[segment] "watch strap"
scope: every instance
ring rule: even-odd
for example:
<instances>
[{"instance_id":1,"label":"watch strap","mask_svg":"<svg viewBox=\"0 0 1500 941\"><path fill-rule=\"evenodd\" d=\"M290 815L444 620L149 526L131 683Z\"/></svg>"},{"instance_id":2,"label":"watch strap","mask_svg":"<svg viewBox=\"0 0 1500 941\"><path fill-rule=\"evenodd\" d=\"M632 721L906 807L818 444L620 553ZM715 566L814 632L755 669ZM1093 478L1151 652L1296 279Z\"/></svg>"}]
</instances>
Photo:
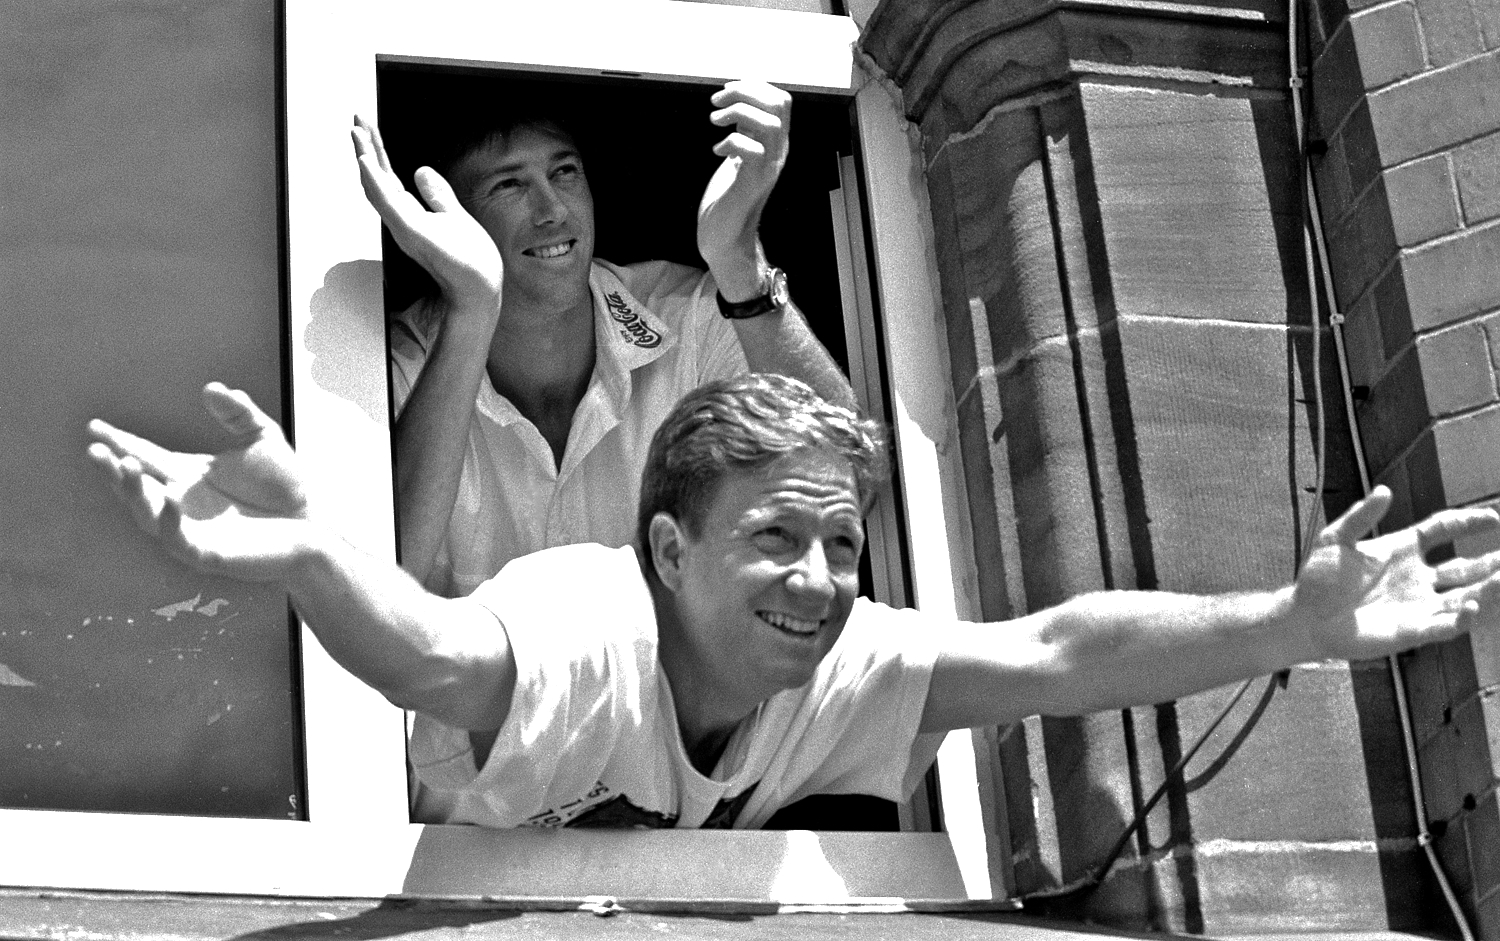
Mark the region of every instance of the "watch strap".
<instances>
[{"instance_id":1,"label":"watch strap","mask_svg":"<svg viewBox=\"0 0 1500 941\"><path fill-rule=\"evenodd\" d=\"M764 293L741 302L731 302L725 299L722 292L716 292L716 299L721 315L727 319L748 319L759 316L784 306L788 300L785 274L781 269L772 267L763 281Z\"/></svg>"}]
</instances>

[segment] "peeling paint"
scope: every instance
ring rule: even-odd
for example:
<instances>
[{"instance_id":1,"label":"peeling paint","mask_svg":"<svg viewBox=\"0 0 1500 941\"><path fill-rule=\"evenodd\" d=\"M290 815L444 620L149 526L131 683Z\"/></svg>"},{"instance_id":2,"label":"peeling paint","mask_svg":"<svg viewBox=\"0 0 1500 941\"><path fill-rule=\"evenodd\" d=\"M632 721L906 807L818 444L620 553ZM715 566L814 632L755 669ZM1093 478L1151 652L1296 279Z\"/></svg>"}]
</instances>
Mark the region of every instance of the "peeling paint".
<instances>
[{"instance_id":1,"label":"peeling paint","mask_svg":"<svg viewBox=\"0 0 1500 941\"><path fill-rule=\"evenodd\" d=\"M169 621L173 619L179 614L185 613L195 610L201 602L202 592L190 599L170 604L159 608L153 609L153 613Z\"/></svg>"},{"instance_id":2,"label":"peeling paint","mask_svg":"<svg viewBox=\"0 0 1500 941\"><path fill-rule=\"evenodd\" d=\"M36 687L36 683L26 679L15 672L11 668L0 662L0 686L21 687Z\"/></svg>"}]
</instances>

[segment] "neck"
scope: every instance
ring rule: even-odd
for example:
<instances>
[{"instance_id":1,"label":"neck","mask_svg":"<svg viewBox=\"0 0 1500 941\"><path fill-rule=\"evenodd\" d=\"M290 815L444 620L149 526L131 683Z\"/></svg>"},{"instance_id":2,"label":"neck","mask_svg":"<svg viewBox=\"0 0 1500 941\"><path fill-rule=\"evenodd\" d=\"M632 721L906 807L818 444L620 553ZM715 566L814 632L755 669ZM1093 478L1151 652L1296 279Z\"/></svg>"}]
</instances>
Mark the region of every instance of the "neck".
<instances>
[{"instance_id":1,"label":"neck","mask_svg":"<svg viewBox=\"0 0 1500 941\"><path fill-rule=\"evenodd\" d=\"M595 352L592 296L587 294L578 304L558 311L544 311L503 309L488 351L488 371L495 388L519 406L536 397L547 397L556 390L577 387L580 398L593 369Z\"/></svg>"},{"instance_id":2,"label":"neck","mask_svg":"<svg viewBox=\"0 0 1500 941\"><path fill-rule=\"evenodd\" d=\"M672 593L652 578L651 589L658 625L658 656L672 692L679 732L690 760L699 773L710 774L734 729L754 714L757 708L776 691L741 688L732 677L724 676L695 652L687 642L676 611Z\"/></svg>"},{"instance_id":3,"label":"neck","mask_svg":"<svg viewBox=\"0 0 1500 941\"><path fill-rule=\"evenodd\" d=\"M504 307L488 351L487 372L492 386L540 431L551 447L559 467L573 416L586 391L595 365L596 351L591 294L586 294L578 304L556 311Z\"/></svg>"}]
</instances>

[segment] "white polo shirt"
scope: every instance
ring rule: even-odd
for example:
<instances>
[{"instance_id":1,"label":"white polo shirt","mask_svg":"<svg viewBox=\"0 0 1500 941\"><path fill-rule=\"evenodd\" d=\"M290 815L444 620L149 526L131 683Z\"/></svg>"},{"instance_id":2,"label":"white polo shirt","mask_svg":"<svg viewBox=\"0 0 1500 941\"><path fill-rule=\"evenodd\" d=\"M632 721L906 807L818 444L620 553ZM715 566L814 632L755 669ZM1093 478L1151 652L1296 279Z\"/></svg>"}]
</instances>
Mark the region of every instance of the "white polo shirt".
<instances>
[{"instance_id":1,"label":"white polo shirt","mask_svg":"<svg viewBox=\"0 0 1500 941\"><path fill-rule=\"evenodd\" d=\"M450 597L467 595L497 573L509 560L551 547L591 541L616 548L633 542L640 476L652 434L683 395L704 382L745 372L746 362L732 324L718 315L715 284L706 272L661 260L620 267L595 259L590 278L595 313L596 363L589 385L574 417L560 468L542 434L484 379L481 384L453 512L428 585ZM425 300L397 316L391 327L391 380L397 411L404 407L441 323L441 311Z\"/></svg>"}]
</instances>

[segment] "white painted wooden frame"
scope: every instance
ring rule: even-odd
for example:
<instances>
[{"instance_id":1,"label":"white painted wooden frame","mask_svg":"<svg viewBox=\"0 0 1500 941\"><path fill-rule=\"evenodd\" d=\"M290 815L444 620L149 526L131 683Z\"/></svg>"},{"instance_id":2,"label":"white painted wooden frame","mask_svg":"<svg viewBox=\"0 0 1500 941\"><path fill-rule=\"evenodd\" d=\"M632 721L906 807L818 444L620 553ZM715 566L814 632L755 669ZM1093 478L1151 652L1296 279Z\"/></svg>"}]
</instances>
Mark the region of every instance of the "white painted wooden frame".
<instances>
[{"instance_id":1,"label":"white painted wooden frame","mask_svg":"<svg viewBox=\"0 0 1500 941\"><path fill-rule=\"evenodd\" d=\"M376 58L720 83L751 74L790 88L855 96L869 175L877 277L888 313L887 344L918 604L956 613L949 542L954 481L944 476L932 434L942 408L931 396L947 385L935 314L932 274L913 197L909 147L899 116L878 86L858 89L851 51L856 27L844 17L660 0L575 0L563 5L521 0L372 0L318 3L296 1L285 5L292 388L295 439L321 497L350 541L377 555L394 558L379 219L362 197L348 134L352 114L376 114ZM945 815L956 835L924 833L490 831L409 823L402 714L338 667L303 629L308 821L283 821L0 810L0 885L182 892L361 897L420 895L566 900L595 898L742 899L888 909L915 900L991 905L998 884L972 794L974 777L948 771L974 762L962 732L943 748Z\"/></svg>"}]
</instances>

